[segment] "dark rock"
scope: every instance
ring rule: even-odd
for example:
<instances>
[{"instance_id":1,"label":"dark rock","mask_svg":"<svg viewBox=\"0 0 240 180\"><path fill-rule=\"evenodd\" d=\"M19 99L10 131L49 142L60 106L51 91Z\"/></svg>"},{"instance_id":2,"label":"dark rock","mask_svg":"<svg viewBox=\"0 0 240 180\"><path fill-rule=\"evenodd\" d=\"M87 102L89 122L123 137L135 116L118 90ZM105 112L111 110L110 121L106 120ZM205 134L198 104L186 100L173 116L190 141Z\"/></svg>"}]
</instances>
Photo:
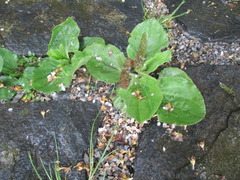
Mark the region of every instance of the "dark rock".
<instances>
[{"instance_id":1,"label":"dark rock","mask_svg":"<svg viewBox=\"0 0 240 180\"><path fill-rule=\"evenodd\" d=\"M82 1L74 0L62 0L58 1L54 0L20 0L16 1L10 1L7 5L4 0L0 2L0 44L2 44L8 49L18 54L25 55L30 51L38 55L45 55L47 50L47 46L50 39L52 27L64 21L69 16L74 17L82 31L82 36L96 36L104 38L106 42L115 45L121 49L125 49L127 45L127 40L128 36L126 31L130 31L142 20L143 14L140 1L136 0L126 0L124 3L120 0L80 0Z\"/></svg>"},{"instance_id":2,"label":"dark rock","mask_svg":"<svg viewBox=\"0 0 240 180\"><path fill-rule=\"evenodd\" d=\"M178 19L188 33L205 41L215 41L240 42L240 3L236 1L230 3L224 0L193 0L195 1L190 0L186 0L185 4L180 8L178 14L182 13L188 10L193 10L189 14L179 17ZM169 0L165 2L170 10L172 11L179 5L182 0Z\"/></svg>"},{"instance_id":3,"label":"dark rock","mask_svg":"<svg viewBox=\"0 0 240 180\"><path fill-rule=\"evenodd\" d=\"M237 111L232 113L229 119L227 129L220 134L213 146L208 153L206 157L205 157L200 161L199 165L202 169L201 168L202 171L200 175L206 179L216 179L222 177L222 178L235 180L239 179L240 175L240 170L239 172L240 166L240 156L239 152L240 138L240 110Z\"/></svg>"},{"instance_id":4,"label":"dark rock","mask_svg":"<svg viewBox=\"0 0 240 180\"><path fill-rule=\"evenodd\" d=\"M0 106L0 125L0 174L1 180L18 179L18 180L33 179L37 179L29 160L28 152L30 152L34 161L38 165L41 175L46 178L44 174L42 167L41 169L40 156L43 160L47 168L49 163L53 164L56 159L56 155L54 137L54 133L58 144L58 149L60 161L60 165L67 167L71 165L75 165L79 162L83 160L83 154L88 152L89 144L89 140L91 125L98 112L98 107L91 103L76 101L66 100L62 101L35 103L23 103L5 104ZM67 179L75 179L82 180L87 179L86 172L83 171L79 172L72 170L67 174ZM45 119L41 114L40 111L46 111Z\"/></svg>"},{"instance_id":5,"label":"dark rock","mask_svg":"<svg viewBox=\"0 0 240 180\"><path fill-rule=\"evenodd\" d=\"M177 127L175 130L183 134L183 142L175 141L171 139L171 135L162 127L159 127L153 122L146 126L146 130L142 134L139 140L139 148L137 151L135 162L135 172L134 179L139 180L149 179L147 180L195 179L207 179L206 172L209 174L217 172L223 175L226 174L228 179L236 179L236 173L239 178L239 164L234 164L240 157L235 148L240 145L238 138L240 130L239 122L240 100L238 97L240 96L240 88L239 84L240 80L240 66L221 66L201 65L197 67L188 67L186 71L196 84L204 96L207 112L206 117L200 122L194 125L188 127L186 132L182 127ZM236 93L236 97L233 97L219 86L219 81L230 88ZM194 171L189 161L192 156L196 157L196 163ZM200 142L205 142L205 149L203 150L199 145ZM227 161L232 161L230 168L223 168L227 165ZM218 164L218 160L222 160L225 159L225 164ZM231 168L233 169L230 172L226 172ZM234 153L230 157L230 153ZM206 169L202 170L204 166ZM223 144L221 143L227 141Z\"/></svg>"}]
</instances>

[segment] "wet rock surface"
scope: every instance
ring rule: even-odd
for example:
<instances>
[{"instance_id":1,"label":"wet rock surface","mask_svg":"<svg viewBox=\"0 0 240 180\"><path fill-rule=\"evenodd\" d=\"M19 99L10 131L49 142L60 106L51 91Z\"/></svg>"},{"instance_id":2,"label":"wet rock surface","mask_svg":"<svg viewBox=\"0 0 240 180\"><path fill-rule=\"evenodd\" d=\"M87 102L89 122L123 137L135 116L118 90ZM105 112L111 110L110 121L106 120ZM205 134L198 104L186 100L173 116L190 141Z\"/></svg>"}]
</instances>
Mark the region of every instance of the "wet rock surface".
<instances>
[{"instance_id":1,"label":"wet rock surface","mask_svg":"<svg viewBox=\"0 0 240 180\"><path fill-rule=\"evenodd\" d=\"M40 158L41 156L47 168L49 163L53 164L56 159L56 155L54 137L55 133L58 145L58 149L60 160L60 165L66 167L71 165L75 165L79 162L83 160L83 154L88 151L91 125L98 112L98 107L94 104L86 102L66 100L60 100L62 101L35 103L14 103L1 105L0 110L1 114L0 119L0 174L1 180L18 179L37 179L29 160L28 152L30 152L34 161L38 166L41 175L45 175L41 167ZM79 172L72 170L67 174L67 179L87 179L86 172L83 171ZM41 111L46 112L45 117L41 114Z\"/></svg>"},{"instance_id":2,"label":"wet rock surface","mask_svg":"<svg viewBox=\"0 0 240 180\"><path fill-rule=\"evenodd\" d=\"M178 18L179 22L183 25L184 29L190 34L205 41L209 41L240 42L240 2L236 1L214 0L186 0L185 4L179 9L178 14L182 13L190 9L192 11L188 14ZM169 0L165 2L165 3L172 12L179 5L182 0Z\"/></svg>"},{"instance_id":3,"label":"wet rock surface","mask_svg":"<svg viewBox=\"0 0 240 180\"><path fill-rule=\"evenodd\" d=\"M0 1L0 44L4 44L4 47L18 54L25 55L30 51L38 55L45 55L47 50L47 46L50 39L52 27L64 21L68 17L74 17L81 29L81 36L96 36L104 38L106 42L115 45L121 49L126 48L127 44L128 35L127 31L131 32L135 25L142 21L143 13L141 6L140 1L136 0L127 0L123 2L120 0L101 0L97 1L91 0L70 0L72 1L64 0L57 1L57 0L20 0L16 1Z\"/></svg>"},{"instance_id":4,"label":"wet rock surface","mask_svg":"<svg viewBox=\"0 0 240 180\"><path fill-rule=\"evenodd\" d=\"M135 162L135 172L134 179L139 180L143 180L147 179L151 180L190 179L213 179L217 176L224 176L228 179L236 179L240 176L239 171L239 160L240 156L236 147L240 145L239 138L240 128L239 124L240 102L239 96L240 94L240 66L221 66L201 65L197 67L188 67L186 71L196 84L204 96L207 112L206 116L203 121L195 125L189 126L185 131L183 127L178 127L172 130L183 134L183 141L172 140L174 135L161 126L157 126L156 122L151 122L143 132L139 140L139 147L137 151ZM235 92L237 96L233 97L219 86L219 82L223 83ZM195 156L196 162L194 169L189 160ZM200 142L204 142L204 148L200 147Z\"/></svg>"}]
</instances>

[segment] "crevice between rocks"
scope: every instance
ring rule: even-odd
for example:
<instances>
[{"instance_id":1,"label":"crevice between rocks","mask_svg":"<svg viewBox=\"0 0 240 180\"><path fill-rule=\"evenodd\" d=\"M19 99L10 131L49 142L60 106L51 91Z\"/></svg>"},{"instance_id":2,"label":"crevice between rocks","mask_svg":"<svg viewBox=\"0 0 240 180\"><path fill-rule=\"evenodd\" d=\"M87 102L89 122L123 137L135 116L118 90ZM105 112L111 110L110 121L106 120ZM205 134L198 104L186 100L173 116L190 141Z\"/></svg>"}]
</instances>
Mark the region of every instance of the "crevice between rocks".
<instances>
[{"instance_id":1,"label":"crevice between rocks","mask_svg":"<svg viewBox=\"0 0 240 180\"><path fill-rule=\"evenodd\" d=\"M216 137L212 143L212 147L213 146L215 142L216 142L218 138L221 134L223 132L229 127L229 120L233 113L238 112L236 111L240 111L240 107L239 107L234 110L230 111L226 119L226 125L223 129L219 131Z\"/></svg>"},{"instance_id":2,"label":"crevice between rocks","mask_svg":"<svg viewBox=\"0 0 240 180\"><path fill-rule=\"evenodd\" d=\"M205 158L207 154L211 149L214 145L220 135L227 129L228 129L229 125L229 119L231 118L232 114L238 111L240 111L240 107L237 107L237 108L229 112L228 116L227 117L225 123L226 121L226 126L217 133L216 137L212 143L210 147L211 148L208 148L207 152L203 153L202 157L201 157L197 159L196 158L196 162L200 161ZM190 165L191 163L189 162L180 167L175 170L175 179L178 173L179 172L183 169ZM238 104L237 106L239 106Z\"/></svg>"}]
</instances>

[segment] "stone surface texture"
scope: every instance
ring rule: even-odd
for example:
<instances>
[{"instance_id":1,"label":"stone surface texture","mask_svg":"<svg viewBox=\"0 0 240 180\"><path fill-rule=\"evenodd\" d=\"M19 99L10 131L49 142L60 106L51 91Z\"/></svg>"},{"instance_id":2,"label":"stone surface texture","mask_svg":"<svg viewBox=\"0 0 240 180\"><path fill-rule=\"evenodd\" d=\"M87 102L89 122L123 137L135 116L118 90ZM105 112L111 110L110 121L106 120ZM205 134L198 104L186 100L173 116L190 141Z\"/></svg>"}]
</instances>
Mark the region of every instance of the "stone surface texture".
<instances>
[{"instance_id":1,"label":"stone surface texture","mask_svg":"<svg viewBox=\"0 0 240 180\"><path fill-rule=\"evenodd\" d=\"M191 10L189 14L179 17L178 20L182 23L184 28L188 33L205 41L213 41L240 42L240 2L238 1L216 0L186 0L183 6L179 9L178 14ZM168 0L164 2L168 5L168 7L172 12L180 4L182 0Z\"/></svg>"},{"instance_id":2,"label":"stone surface texture","mask_svg":"<svg viewBox=\"0 0 240 180\"><path fill-rule=\"evenodd\" d=\"M83 160L83 155L88 152L91 125L98 112L98 106L91 103L78 101L62 100L61 101L36 103L15 103L0 105L0 125L0 174L1 180L17 179L21 180L26 179L37 179L29 160L28 153L29 151L33 158L35 164L38 164L38 169L44 178L44 174L40 164L40 156L47 168L49 163L53 164L56 159L56 155L54 137L54 133L58 144L58 149L60 160L60 165L66 167L71 165L75 165L79 162ZM78 172L73 170L67 175L67 179L79 179L83 180L87 178L85 171ZM42 116L41 111L46 111L45 117ZM96 126L97 129L98 124Z\"/></svg>"},{"instance_id":3,"label":"stone surface texture","mask_svg":"<svg viewBox=\"0 0 240 180\"><path fill-rule=\"evenodd\" d=\"M227 129L220 134L212 148L208 153L206 157L205 157L201 160L199 164L202 169L202 173L201 173L205 180L206 179L216 179L222 177L226 177L226 179L231 179L235 180L239 179L240 175L240 157L239 153L240 137L240 110L237 111L232 113L228 121L228 124Z\"/></svg>"},{"instance_id":4,"label":"stone surface texture","mask_svg":"<svg viewBox=\"0 0 240 180\"><path fill-rule=\"evenodd\" d=\"M228 179L234 180L240 177L239 170L239 161L240 157L237 148L240 144L239 139L240 128L239 123L240 101L240 88L239 84L240 80L240 66L221 66L201 65L197 67L188 67L186 72L193 80L204 96L207 112L206 116L203 121L191 126L188 126L186 131L183 127L177 127L173 130L183 134L183 141L173 141L171 133L161 126L157 126L156 122L151 122L143 132L139 140L139 147L137 151L135 162L135 171L134 180L167 180L176 179L180 180L185 179L213 179L218 176L224 176ZM235 98L229 94L219 86L220 82L232 89L236 94ZM189 160L193 155L196 159L196 163L194 169ZM204 150L199 145L200 141L205 143Z\"/></svg>"},{"instance_id":5,"label":"stone surface texture","mask_svg":"<svg viewBox=\"0 0 240 180\"><path fill-rule=\"evenodd\" d=\"M38 55L45 55L47 50L48 43L50 39L52 28L57 25L66 20L67 17L73 17L80 27L81 29L81 36L96 36L104 38L106 42L114 45L121 49L125 49L127 45L127 40L129 36L127 32L132 30L138 23L142 21L143 13L140 0L127 0L123 2L119 0L71 0L19 0L17 1L9 1L9 3L5 3L5 1L0 1L0 44L4 44L4 47L18 54L25 55L30 51Z\"/></svg>"}]
</instances>

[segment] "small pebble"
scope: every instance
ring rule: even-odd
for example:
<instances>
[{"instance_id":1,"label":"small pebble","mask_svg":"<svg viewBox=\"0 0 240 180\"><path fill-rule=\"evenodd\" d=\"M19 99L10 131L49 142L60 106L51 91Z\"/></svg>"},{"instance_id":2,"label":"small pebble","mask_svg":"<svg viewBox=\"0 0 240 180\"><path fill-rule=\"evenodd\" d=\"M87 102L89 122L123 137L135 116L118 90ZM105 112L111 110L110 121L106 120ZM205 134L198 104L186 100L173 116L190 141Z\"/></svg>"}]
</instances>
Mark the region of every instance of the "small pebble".
<instances>
[{"instance_id":1,"label":"small pebble","mask_svg":"<svg viewBox=\"0 0 240 180\"><path fill-rule=\"evenodd\" d=\"M13 111L13 108L9 108L8 111L11 112Z\"/></svg>"}]
</instances>

